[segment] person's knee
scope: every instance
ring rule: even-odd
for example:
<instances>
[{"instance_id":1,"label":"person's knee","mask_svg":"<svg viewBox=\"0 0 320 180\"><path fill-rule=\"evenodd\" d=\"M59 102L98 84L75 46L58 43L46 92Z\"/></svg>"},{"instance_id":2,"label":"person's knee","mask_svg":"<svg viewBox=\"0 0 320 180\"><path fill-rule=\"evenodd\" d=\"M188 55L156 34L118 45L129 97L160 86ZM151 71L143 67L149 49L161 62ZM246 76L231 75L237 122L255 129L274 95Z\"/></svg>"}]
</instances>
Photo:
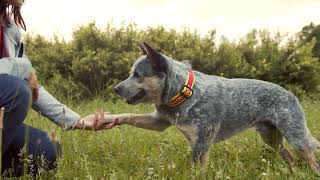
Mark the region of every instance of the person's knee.
<instances>
[{"instance_id":1,"label":"person's knee","mask_svg":"<svg viewBox=\"0 0 320 180\"><path fill-rule=\"evenodd\" d=\"M28 85L27 81L26 81L14 76L6 75L8 76L1 76L1 86L0 88L2 92L0 92L1 97L3 106L9 112L19 107L27 108L30 106L31 98L31 91Z\"/></svg>"},{"instance_id":2,"label":"person's knee","mask_svg":"<svg viewBox=\"0 0 320 180\"><path fill-rule=\"evenodd\" d=\"M29 87L26 81L15 77L10 77L12 76L8 77L6 85L7 86L4 90L7 92L4 95L5 103L4 101L4 106L9 112L17 108L19 108L26 111L29 107L31 102L31 92ZM24 112L20 112L20 114L22 113Z\"/></svg>"},{"instance_id":3,"label":"person's knee","mask_svg":"<svg viewBox=\"0 0 320 180\"><path fill-rule=\"evenodd\" d=\"M51 142L52 144L50 145L52 145L50 150L48 150L46 155L45 158L47 162L47 170L51 170L57 167L57 160L60 158L62 154L61 145L59 142Z\"/></svg>"},{"instance_id":4,"label":"person's knee","mask_svg":"<svg viewBox=\"0 0 320 180\"><path fill-rule=\"evenodd\" d=\"M19 127L19 132L12 142L9 148L4 157L5 162L7 162L7 166L9 166L4 169L12 169L16 177L22 175L23 169L20 167L27 167L27 173L33 175L39 174L39 172L52 170L57 167L57 162L61 155L61 145L57 139L52 137L45 132L39 129L28 126L23 124L23 125ZM21 151L26 143L26 150L25 154L22 154ZM19 158L19 155L22 155L28 159ZM13 160L16 160L14 165L12 164ZM25 164L23 163L28 162Z\"/></svg>"},{"instance_id":5,"label":"person's knee","mask_svg":"<svg viewBox=\"0 0 320 180\"><path fill-rule=\"evenodd\" d=\"M61 155L61 147L60 143L56 142L48 141L50 142L43 142L45 143L41 145L44 145L43 148L37 147L40 148L35 151L38 151L34 153L30 153L32 159L30 159L31 164L29 166L33 168L28 171L30 171L29 173L34 175L38 173L39 173L40 170L45 171L54 170L57 166L57 162Z\"/></svg>"},{"instance_id":6,"label":"person's knee","mask_svg":"<svg viewBox=\"0 0 320 180\"><path fill-rule=\"evenodd\" d=\"M61 144L58 142L51 142L52 144L52 150L50 152L49 158L51 161L55 161L59 158L61 157L62 153Z\"/></svg>"}]
</instances>

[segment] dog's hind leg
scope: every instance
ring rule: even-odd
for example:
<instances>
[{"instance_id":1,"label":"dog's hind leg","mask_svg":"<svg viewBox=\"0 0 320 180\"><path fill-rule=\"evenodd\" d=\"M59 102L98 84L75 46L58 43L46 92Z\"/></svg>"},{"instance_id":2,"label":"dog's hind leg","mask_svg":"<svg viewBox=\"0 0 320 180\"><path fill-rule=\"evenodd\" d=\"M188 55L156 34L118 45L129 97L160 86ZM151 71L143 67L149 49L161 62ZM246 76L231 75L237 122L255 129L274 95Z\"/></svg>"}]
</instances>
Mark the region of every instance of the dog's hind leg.
<instances>
[{"instance_id":1,"label":"dog's hind leg","mask_svg":"<svg viewBox=\"0 0 320 180\"><path fill-rule=\"evenodd\" d=\"M257 131L260 135L263 141L276 151L279 152L280 156L289 164L293 164L293 157L292 155L283 144L283 137L281 133L275 126L268 122L262 122L255 125Z\"/></svg>"},{"instance_id":2,"label":"dog's hind leg","mask_svg":"<svg viewBox=\"0 0 320 180\"><path fill-rule=\"evenodd\" d=\"M283 133L287 140L289 144L293 146L293 147L299 154L309 165L319 176L320 174L320 166L313 152L312 147L310 144L310 136L306 133L299 134L302 132L293 132L292 130L288 130L286 129Z\"/></svg>"},{"instance_id":3,"label":"dog's hind leg","mask_svg":"<svg viewBox=\"0 0 320 180\"><path fill-rule=\"evenodd\" d=\"M320 174L320 166L313 152L313 148L317 147L318 141L314 138L313 138L306 125L302 109L298 108L287 110L289 109L280 109L276 112L277 120L274 125L276 126L287 140L288 142L299 154L309 165L319 176Z\"/></svg>"},{"instance_id":4,"label":"dog's hind leg","mask_svg":"<svg viewBox=\"0 0 320 180\"><path fill-rule=\"evenodd\" d=\"M307 162L312 169L320 176L320 165L317 159L312 151L312 150L309 146L305 146L304 148L297 150L297 151L304 160L307 161Z\"/></svg>"}]
</instances>

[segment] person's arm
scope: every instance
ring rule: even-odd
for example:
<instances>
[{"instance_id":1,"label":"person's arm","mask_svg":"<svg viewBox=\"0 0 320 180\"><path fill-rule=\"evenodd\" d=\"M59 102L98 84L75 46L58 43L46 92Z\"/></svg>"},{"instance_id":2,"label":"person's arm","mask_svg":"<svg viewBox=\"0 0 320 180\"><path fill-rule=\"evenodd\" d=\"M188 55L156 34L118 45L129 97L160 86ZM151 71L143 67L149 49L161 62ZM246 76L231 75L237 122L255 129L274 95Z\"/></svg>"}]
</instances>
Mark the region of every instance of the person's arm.
<instances>
[{"instance_id":1,"label":"person's arm","mask_svg":"<svg viewBox=\"0 0 320 180\"><path fill-rule=\"evenodd\" d=\"M56 99L46 91L43 87L39 87L37 80L36 74L33 70L31 63L25 54L25 50L23 45L20 41L20 36L21 36L19 28L13 22L12 26L5 28L4 39L8 57L0 59L0 74L6 74L15 76L27 81L28 81L30 88L32 92L33 99L33 103L32 107L43 115L62 127L69 129L71 128L80 129L96 129L95 122L96 124L97 119L95 115L91 115L81 118L80 115L70 109ZM20 46L14 46L19 42Z\"/></svg>"},{"instance_id":2,"label":"person's arm","mask_svg":"<svg viewBox=\"0 0 320 180\"><path fill-rule=\"evenodd\" d=\"M66 129L88 129L86 130L95 129L101 129L95 125L97 118L93 115L89 115L85 117L81 118L80 115L61 103L43 88L38 86L36 75L34 71L30 62L26 56L22 56L24 57L18 58L8 57L0 59L0 75L3 74L13 75L29 82L30 89L32 90L33 100L33 109L39 112L50 120L62 127Z\"/></svg>"},{"instance_id":3,"label":"person's arm","mask_svg":"<svg viewBox=\"0 0 320 180\"><path fill-rule=\"evenodd\" d=\"M73 111L65 105L60 102L49 93L42 87L40 85L39 90L39 95L37 100L32 103L32 108L38 112L42 115L46 117L56 124L65 129L69 129L77 125L75 124L80 120L81 116L77 113Z\"/></svg>"},{"instance_id":4,"label":"person's arm","mask_svg":"<svg viewBox=\"0 0 320 180\"><path fill-rule=\"evenodd\" d=\"M82 117L77 113L73 111L69 108L60 102L46 91L43 87L39 87L39 96L36 102L35 100L32 105L33 109L39 112L46 117L56 124L63 128L67 130L74 129L90 130L94 130L109 129L116 125L117 121L108 122L104 122L104 116L110 113L101 111L94 114L89 115L85 117Z\"/></svg>"},{"instance_id":5,"label":"person's arm","mask_svg":"<svg viewBox=\"0 0 320 180\"><path fill-rule=\"evenodd\" d=\"M39 112L43 115L62 127L69 129L71 127L80 119L80 115L74 112L69 108L64 105L57 100L51 95L42 87L39 88L39 93L37 101L34 102L32 106L35 110ZM6 74L15 76L28 81L33 68L30 62L27 57L19 58L8 57L0 59L0 74Z\"/></svg>"}]
</instances>

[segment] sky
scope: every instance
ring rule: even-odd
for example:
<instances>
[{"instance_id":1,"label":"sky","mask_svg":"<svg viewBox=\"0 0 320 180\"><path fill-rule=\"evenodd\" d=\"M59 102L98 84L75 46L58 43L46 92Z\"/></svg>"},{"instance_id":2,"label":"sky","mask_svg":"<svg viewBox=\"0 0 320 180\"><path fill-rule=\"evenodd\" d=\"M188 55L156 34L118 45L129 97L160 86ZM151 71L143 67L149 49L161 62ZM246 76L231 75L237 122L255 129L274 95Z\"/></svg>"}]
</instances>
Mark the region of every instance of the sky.
<instances>
[{"instance_id":1,"label":"sky","mask_svg":"<svg viewBox=\"0 0 320 180\"><path fill-rule=\"evenodd\" d=\"M320 0L111 0L26 0L22 9L22 13L27 25L27 29L29 33L40 34L50 38L55 34L61 36L66 40L70 40L72 32L80 26L95 21L97 25L102 28L109 22L119 25L123 23L127 24L134 21L138 26L143 29L149 26L154 26L161 25L167 28L173 28L179 30L183 28L188 28L193 31L196 30L199 34L204 35L209 31L215 29L218 37L224 36L231 40L235 40L241 38L252 29L266 29L273 33L278 32L291 35L299 31L303 26L313 22L320 25Z\"/></svg>"}]
</instances>

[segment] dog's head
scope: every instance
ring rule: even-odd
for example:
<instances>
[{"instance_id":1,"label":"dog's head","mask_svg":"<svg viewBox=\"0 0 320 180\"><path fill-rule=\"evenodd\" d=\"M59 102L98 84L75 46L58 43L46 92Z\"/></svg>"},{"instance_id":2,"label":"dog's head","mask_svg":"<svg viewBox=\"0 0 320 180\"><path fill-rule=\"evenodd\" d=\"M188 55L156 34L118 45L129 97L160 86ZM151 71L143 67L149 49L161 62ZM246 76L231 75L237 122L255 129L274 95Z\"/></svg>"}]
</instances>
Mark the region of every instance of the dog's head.
<instances>
[{"instance_id":1,"label":"dog's head","mask_svg":"<svg viewBox=\"0 0 320 180\"><path fill-rule=\"evenodd\" d=\"M130 76L125 80L118 84L114 89L117 94L125 99L127 103L132 104L137 104L141 102L151 102L157 104L161 103L161 92L165 83L164 83L167 76L168 66L168 61L166 57L158 52L153 48L146 43L142 44L138 43L139 48L143 54L134 64L131 69Z\"/></svg>"}]
</instances>

